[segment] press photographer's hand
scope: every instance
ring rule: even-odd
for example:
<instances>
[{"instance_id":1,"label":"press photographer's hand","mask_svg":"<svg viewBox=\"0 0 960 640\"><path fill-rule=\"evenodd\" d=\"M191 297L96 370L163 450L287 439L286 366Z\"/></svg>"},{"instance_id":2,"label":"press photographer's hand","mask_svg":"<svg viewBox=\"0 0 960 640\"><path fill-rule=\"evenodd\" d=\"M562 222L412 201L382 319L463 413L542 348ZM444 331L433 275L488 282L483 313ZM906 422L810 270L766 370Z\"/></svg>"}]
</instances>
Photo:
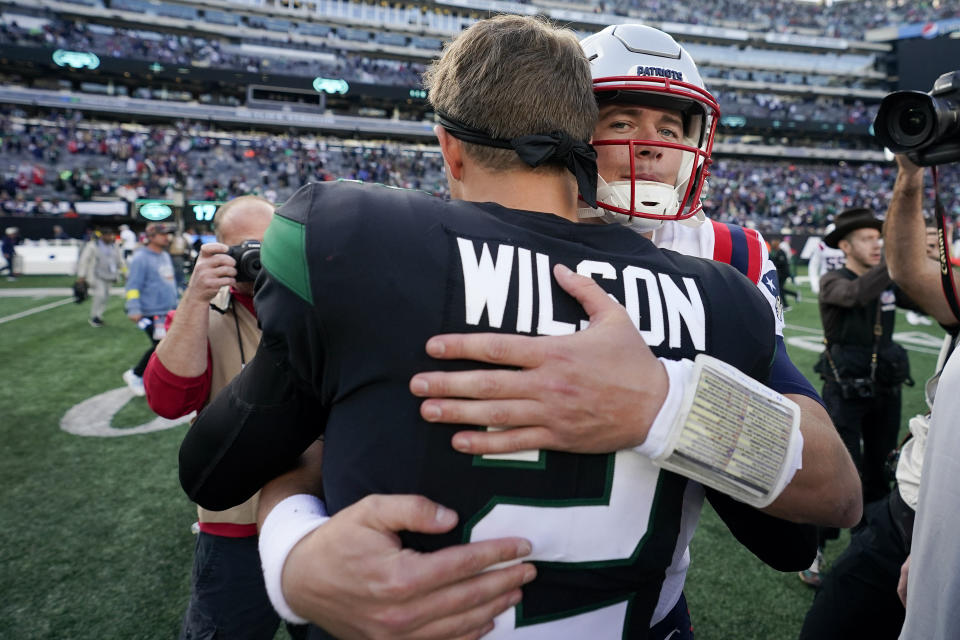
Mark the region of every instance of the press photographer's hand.
<instances>
[{"instance_id":1,"label":"press photographer's hand","mask_svg":"<svg viewBox=\"0 0 960 640\"><path fill-rule=\"evenodd\" d=\"M228 249L227 245L217 242L202 245L184 297L196 301L207 303L212 300L223 286L233 286L236 282L236 261L225 253Z\"/></svg>"}]
</instances>

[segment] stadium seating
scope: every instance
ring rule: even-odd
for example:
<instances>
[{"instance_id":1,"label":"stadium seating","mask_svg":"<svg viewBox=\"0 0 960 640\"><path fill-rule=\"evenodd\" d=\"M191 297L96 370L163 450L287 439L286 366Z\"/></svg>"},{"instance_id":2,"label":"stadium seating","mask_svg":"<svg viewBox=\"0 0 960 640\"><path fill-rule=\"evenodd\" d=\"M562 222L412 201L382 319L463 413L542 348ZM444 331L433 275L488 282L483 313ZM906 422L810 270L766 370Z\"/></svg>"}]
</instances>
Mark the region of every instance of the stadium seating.
<instances>
[{"instance_id":1,"label":"stadium seating","mask_svg":"<svg viewBox=\"0 0 960 640\"><path fill-rule=\"evenodd\" d=\"M477 9L568 15L579 30L600 26L613 14L690 28L700 25L722 25L732 40L685 40L723 112L706 203L715 216L765 227L820 225L845 206L864 205L883 211L892 184L893 166L881 163L876 144L867 132L881 97L889 90L881 47L851 47L843 38L862 40L865 30L893 22L953 17L960 9L881 1L815 6L787 0L742 3L731 0L699 0L681 5L633 0L513 3L496 0L445 0L429 5L371 5L345 0L319 0L300 12L262 3L235 3L236 8L147 0L73 0L84 21L65 8L38 8L16 0L0 21L0 45L65 48L109 57L209 69L341 79L370 85L418 88L420 75L447 35L456 33L478 17ZM254 191L282 201L305 181L347 177L446 193L437 148L406 142L349 141L330 136L226 130L221 122L196 126L173 104L244 106L242 94L151 85L133 86L93 80L46 80L46 84L112 99L119 96L169 103L163 124L125 128L114 116L67 115L44 108L0 108L5 135L0 152L3 167L0 206L7 214L34 215L91 197L112 197L128 183L140 197L163 198L182 188L190 199L221 199ZM825 36L806 51L778 44L764 31ZM358 114L418 121L423 115L399 102L392 109L362 107ZM944 194L949 211L960 214L960 191ZM196 30L186 35L183 21Z\"/></svg>"}]
</instances>

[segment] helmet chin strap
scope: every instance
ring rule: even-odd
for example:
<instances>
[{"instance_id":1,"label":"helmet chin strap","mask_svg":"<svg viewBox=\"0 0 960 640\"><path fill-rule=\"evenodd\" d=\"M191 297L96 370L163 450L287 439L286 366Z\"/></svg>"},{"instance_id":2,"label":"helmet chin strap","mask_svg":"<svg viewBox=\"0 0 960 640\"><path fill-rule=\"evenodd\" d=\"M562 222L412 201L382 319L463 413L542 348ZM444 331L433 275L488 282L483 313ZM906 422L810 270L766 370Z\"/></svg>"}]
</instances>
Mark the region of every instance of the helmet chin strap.
<instances>
[{"instance_id":1,"label":"helmet chin strap","mask_svg":"<svg viewBox=\"0 0 960 640\"><path fill-rule=\"evenodd\" d=\"M652 181L620 181L608 183L598 176L597 201L624 209L630 209L632 190L636 201L643 204L644 209L649 213L667 216L675 214L679 207L675 189L665 184ZM580 219L601 217L607 223L618 222L640 233L653 231L661 227L664 221L663 219L641 217L609 211L601 207L577 209Z\"/></svg>"},{"instance_id":2,"label":"helmet chin strap","mask_svg":"<svg viewBox=\"0 0 960 640\"><path fill-rule=\"evenodd\" d=\"M646 213L663 216L673 216L679 209L679 196L688 181L684 180L680 186L674 188L664 183L653 181L634 181L634 195L636 202L641 203ZM619 223L639 233L654 231L662 227L665 219L641 217L610 211L599 206L595 208L581 206L578 210L578 218L583 219L599 218L606 223ZM631 181L621 181L608 183L598 175L597 201L624 209L630 209L631 193ZM683 225L693 227L699 226L707 219L701 211L691 217L678 222ZM579 205L586 204L580 199Z\"/></svg>"}]
</instances>

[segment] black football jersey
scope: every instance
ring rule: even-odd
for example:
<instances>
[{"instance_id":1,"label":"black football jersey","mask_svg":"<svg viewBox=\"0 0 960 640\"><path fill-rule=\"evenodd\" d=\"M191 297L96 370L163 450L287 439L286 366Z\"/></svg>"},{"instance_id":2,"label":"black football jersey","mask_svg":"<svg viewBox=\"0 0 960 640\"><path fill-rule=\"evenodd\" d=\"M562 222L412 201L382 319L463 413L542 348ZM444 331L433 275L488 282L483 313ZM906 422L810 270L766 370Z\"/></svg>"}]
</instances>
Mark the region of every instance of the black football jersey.
<instances>
[{"instance_id":1,"label":"black football jersey","mask_svg":"<svg viewBox=\"0 0 960 640\"><path fill-rule=\"evenodd\" d=\"M774 351L774 316L758 289L729 265L663 251L625 227L576 224L549 214L507 209L496 204L441 200L416 192L344 182L307 185L280 209L262 242L263 271L255 301L264 337L255 359L194 423L181 451L181 479L188 494L202 505L220 509L242 499L289 466L312 439L324 435L323 483L327 508L333 513L372 493L422 494L459 512L459 526L447 535L402 534L404 546L427 551L458 543L514 535L531 539L539 577L524 589L523 603L499 618L495 637L645 638L667 566L677 546L687 479L656 468L648 459L629 450L600 456L538 451L502 456L472 456L455 452L449 443L455 427L428 423L419 418L420 401L407 390L411 376L425 370L478 368L477 362L435 362L424 353L427 338L443 332L493 332L559 336L585 328L587 317L578 303L555 284L551 268L558 262L593 278L624 307L656 355L678 360L706 352L765 382Z\"/></svg>"}]
</instances>

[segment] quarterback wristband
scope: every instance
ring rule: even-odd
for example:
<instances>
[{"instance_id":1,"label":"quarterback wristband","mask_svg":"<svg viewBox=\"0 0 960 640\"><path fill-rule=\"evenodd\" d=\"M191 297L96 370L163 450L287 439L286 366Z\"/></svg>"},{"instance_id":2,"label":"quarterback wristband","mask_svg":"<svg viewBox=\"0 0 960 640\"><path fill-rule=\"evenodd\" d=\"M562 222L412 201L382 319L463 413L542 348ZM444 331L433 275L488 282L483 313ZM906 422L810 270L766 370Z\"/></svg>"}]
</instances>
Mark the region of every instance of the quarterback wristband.
<instances>
[{"instance_id":1,"label":"quarterback wristband","mask_svg":"<svg viewBox=\"0 0 960 640\"><path fill-rule=\"evenodd\" d=\"M260 531L258 545L265 585L270 602L282 619L295 624L305 624L309 621L295 614L285 600L282 590L282 577L284 565L288 555L295 545L308 534L329 520L323 501L313 495L297 494L286 498L275 506L267 516Z\"/></svg>"},{"instance_id":2,"label":"quarterback wristband","mask_svg":"<svg viewBox=\"0 0 960 640\"><path fill-rule=\"evenodd\" d=\"M642 444L634 448L636 452L650 458L656 458L662 454L681 406L685 391L692 379L693 361L689 360L670 360L662 357L658 360L664 365L669 379L669 384L667 396L648 432L647 436Z\"/></svg>"},{"instance_id":3,"label":"quarterback wristband","mask_svg":"<svg viewBox=\"0 0 960 640\"><path fill-rule=\"evenodd\" d=\"M675 385L671 375L671 389L684 387L682 397L665 436L654 434L654 438L664 437L662 450L651 457L656 465L697 481L757 508L767 507L776 498L800 467L803 441L799 428L801 408L795 403L731 366L704 353L695 358L687 382ZM663 419L668 420L672 411L662 409ZM683 372L675 368L674 375L681 376ZM672 401L669 395L664 408Z\"/></svg>"}]
</instances>

